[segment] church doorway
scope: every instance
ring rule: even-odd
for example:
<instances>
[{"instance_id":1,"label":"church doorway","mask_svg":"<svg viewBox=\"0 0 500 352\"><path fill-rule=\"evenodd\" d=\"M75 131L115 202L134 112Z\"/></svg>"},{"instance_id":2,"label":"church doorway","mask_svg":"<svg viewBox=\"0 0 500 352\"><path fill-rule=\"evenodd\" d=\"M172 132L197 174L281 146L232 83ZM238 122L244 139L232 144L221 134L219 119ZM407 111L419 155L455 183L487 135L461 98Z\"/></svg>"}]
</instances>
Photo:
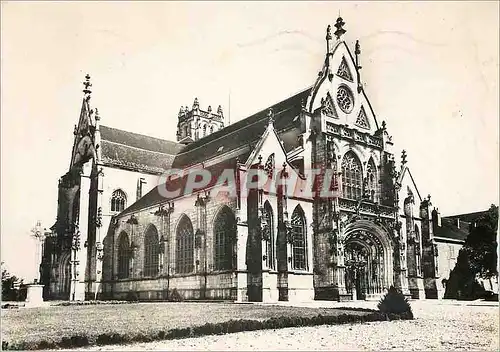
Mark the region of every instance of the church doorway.
<instances>
[{"instance_id":1,"label":"church doorway","mask_svg":"<svg viewBox=\"0 0 500 352\"><path fill-rule=\"evenodd\" d=\"M60 279L59 296L60 298L65 300L70 298L71 280L71 264L70 257L69 253L65 253L61 258L59 266L59 275Z\"/></svg>"},{"instance_id":2,"label":"church doorway","mask_svg":"<svg viewBox=\"0 0 500 352\"><path fill-rule=\"evenodd\" d=\"M347 292L351 294L353 300L360 300L373 299L379 297L384 292L384 288L391 282L389 266L390 262L388 246L377 234L368 231L358 230L349 232L345 237L344 247L345 249L345 280Z\"/></svg>"}]
</instances>

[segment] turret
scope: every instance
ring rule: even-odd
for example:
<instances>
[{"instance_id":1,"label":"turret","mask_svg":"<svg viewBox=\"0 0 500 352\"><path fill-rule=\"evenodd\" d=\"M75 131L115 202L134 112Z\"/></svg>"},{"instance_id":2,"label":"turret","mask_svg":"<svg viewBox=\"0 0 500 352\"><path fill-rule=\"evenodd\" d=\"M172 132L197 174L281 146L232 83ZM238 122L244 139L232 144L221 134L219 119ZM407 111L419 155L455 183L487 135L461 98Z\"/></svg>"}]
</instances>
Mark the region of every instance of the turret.
<instances>
[{"instance_id":1,"label":"turret","mask_svg":"<svg viewBox=\"0 0 500 352\"><path fill-rule=\"evenodd\" d=\"M224 126L223 111L221 106L219 105L216 113L214 113L211 106L209 105L206 110L200 108L200 104L198 98L195 98L191 110L186 106L185 108L181 106L178 114L178 120L177 141L181 143L187 144L202 138L223 128Z\"/></svg>"}]
</instances>

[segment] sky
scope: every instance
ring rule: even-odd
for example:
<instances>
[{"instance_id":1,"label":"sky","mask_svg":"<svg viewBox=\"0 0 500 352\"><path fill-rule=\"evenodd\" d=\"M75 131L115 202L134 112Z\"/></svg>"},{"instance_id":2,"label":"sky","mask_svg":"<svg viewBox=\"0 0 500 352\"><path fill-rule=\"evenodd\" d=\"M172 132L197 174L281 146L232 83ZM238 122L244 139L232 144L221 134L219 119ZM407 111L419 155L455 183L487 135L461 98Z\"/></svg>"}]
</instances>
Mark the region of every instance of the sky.
<instances>
[{"instance_id":1,"label":"sky","mask_svg":"<svg viewBox=\"0 0 500 352\"><path fill-rule=\"evenodd\" d=\"M191 106L197 96L202 108L222 106L226 116L234 123L313 84L324 60L326 27L333 24L340 13L346 23L344 38L352 50L357 38L361 45L361 79L380 124L384 119L395 144L396 160L406 149L408 163L421 195L431 194L433 204L445 215L485 210L493 203L498 204L499 134L499 3L495 1L474 2L185 2L1 2L1 258L13 274L31 280L37 276L35 244L29 233L38 219L46 227L52 226L56 218L58 178L68 171L74 127L78 120L81 104L84 75L89 72L93 85L92 106L99 109L101 124L175 141L177 114L181 106Z\"/></svg>"}]
</instances>

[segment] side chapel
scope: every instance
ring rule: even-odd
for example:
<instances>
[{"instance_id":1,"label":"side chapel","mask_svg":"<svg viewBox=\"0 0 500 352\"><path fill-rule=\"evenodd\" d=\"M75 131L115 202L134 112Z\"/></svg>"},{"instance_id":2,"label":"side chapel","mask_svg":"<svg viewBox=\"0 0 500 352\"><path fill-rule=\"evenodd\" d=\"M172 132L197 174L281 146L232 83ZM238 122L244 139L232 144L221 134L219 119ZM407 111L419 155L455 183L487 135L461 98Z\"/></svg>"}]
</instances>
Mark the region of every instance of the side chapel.
<instances>
[{"instance_id":1,"label":"side chapel","mask_svg":"<svg viewBox=\"0 0 500 352\"><path fill-rule=\"evenodd\" d=\"M60 178L57 220L45 242L40 272L46 299L114 299L167 300L174 289L186 299L206 299L272 302L276 301L343 300L378 298L391 284L415 299L441 297L444 289L440 280L449 273L439 272L439 244L445 242L460 246L464 238L435 238L434 233L440 222L438 210L432 208L430 196L422 197L411 174L404 150L398 168L393 152L393 142L385 122L379 123L361 82L360 45L356 40L353 54L343 38L345 22L338 17L334 33L329 25L326 32L326 51L323 66L312 86L264 110L225 127L222 107L202 109L197 98L191 108L182 106L178 114L177 142L158 139L102 125L98 109L91 106L91 82L87 75L79 122L74 131L74 143L68 172ZM227 169L234 170L236 196L214 196L211 183L201 191L169 198L162 197L158 189L159 176L173 168L179 169L202 168L209 170L215 178ZM291 179L305 180L307 169L333 170L336 196L324 198L314 196L302 189L287 197L286 188ZM261 168L278 187L263 187L242 195L240 181L254 167ZM167 181L172 185L185 186L185 176Z\"/></svg>"}]
</instances>

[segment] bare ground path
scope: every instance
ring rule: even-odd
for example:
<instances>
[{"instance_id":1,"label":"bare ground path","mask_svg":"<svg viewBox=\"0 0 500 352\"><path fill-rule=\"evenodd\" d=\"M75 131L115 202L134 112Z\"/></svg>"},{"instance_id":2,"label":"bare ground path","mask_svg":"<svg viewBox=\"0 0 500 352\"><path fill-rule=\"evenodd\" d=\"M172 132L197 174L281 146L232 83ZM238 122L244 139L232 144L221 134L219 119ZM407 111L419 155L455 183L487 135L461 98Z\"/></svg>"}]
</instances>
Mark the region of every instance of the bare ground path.
<instances>
[{"instance_id":1,"label":"bare ground path","mask_svg":"<svg viewBox=\"0 0 500 352\"><path fill-rule=\"evenodd\" d=\"M416 319L411 321L375 322L371 323L329 326L291 328L276 330L267 330L212 336L126 345L95 346L85 350L173 350L237 350L339 350L403 350L407 351L418 350L484 350L495 351L499 350L499 304L490 303L435 301L428 301L413 301L412 305ZM353 302L342 306L359 306L373 309L377 302ZM339 306L341 303L315 302L306 306Z\"/></svg>"}]
</instances>

